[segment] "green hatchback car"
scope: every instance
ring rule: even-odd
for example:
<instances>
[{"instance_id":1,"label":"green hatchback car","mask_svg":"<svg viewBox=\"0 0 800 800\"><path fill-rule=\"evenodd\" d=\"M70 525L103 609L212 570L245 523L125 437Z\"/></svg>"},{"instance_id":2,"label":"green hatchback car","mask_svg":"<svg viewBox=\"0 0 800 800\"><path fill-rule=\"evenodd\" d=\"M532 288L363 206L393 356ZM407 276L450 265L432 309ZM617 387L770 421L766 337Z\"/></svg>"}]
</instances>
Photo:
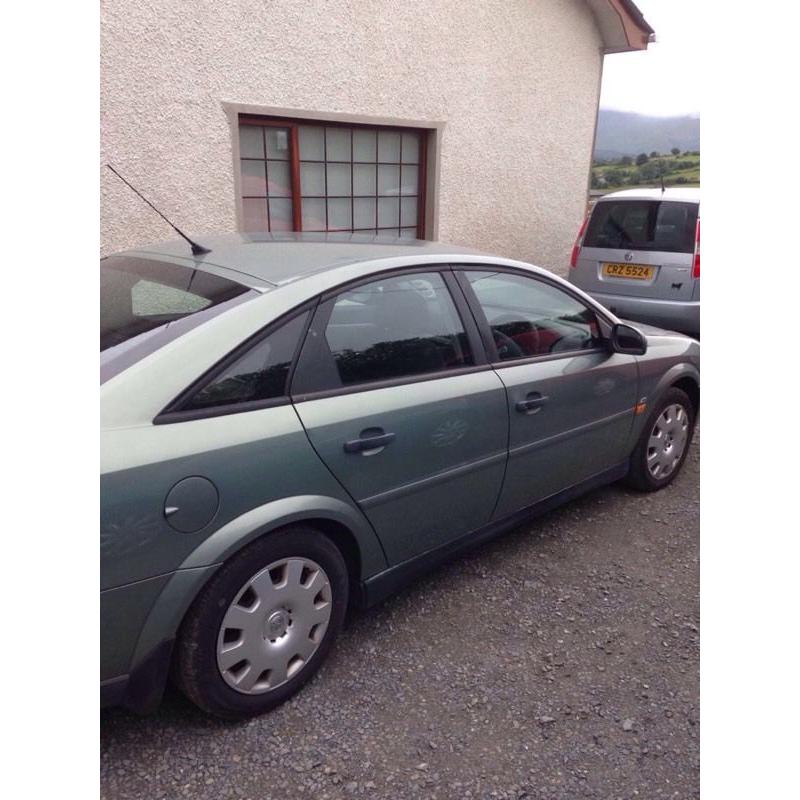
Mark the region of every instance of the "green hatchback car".
<instances>
[{"instance_id":1,"label":"green hatchback car","mask_svg":"<svg viewBox=\"0 0 800 800\"><path fill-rule=\"evenodd\" d=\"M592 488L622 479L644 491L658 490L675 478L686 456L699 406L699 343L682 335L625 324L579 289L532 265L431 242L317 234L264 234L203 238L209 252L192 255L184 242L172 242L107 257L101 261L101 701L145 712L157 707L169 675L198 707L234 719L267 711L296 692L324 662L350 606L374 604L411 579L453 555Z\"/></svg>"}]
</instances>

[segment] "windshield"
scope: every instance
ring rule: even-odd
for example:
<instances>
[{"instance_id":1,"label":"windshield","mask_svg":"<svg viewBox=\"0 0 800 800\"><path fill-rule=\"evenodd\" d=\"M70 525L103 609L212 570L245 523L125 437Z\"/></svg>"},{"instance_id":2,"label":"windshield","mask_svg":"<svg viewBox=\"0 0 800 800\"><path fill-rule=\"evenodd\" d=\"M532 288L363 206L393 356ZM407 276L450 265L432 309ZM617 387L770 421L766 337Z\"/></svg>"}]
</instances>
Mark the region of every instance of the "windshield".
<instances>
[{"instance_id":1,"label":"windshield","mask_svg":"<svg viewBox=\"0 0 800 800\"><path fill-rule=\"evenodd\" d=\"M210 273L171 263L142 258L123 256L112 256L101 260L100 342L102 378L106 379L215 314L258 293L245 286Z\"/></svg>"},{"instance_id":2,"label":"windshield","mask_svg":"<svg viewBox=\"0 0 800 800\"><path fill-rule=\"evenodd\" d=\"M671 201L627 200L612 201L599 201L594 210L583 241L583 247L589 247L684 253L690 253L694 251L698 204Z\"/></svg>"}]
</instances>

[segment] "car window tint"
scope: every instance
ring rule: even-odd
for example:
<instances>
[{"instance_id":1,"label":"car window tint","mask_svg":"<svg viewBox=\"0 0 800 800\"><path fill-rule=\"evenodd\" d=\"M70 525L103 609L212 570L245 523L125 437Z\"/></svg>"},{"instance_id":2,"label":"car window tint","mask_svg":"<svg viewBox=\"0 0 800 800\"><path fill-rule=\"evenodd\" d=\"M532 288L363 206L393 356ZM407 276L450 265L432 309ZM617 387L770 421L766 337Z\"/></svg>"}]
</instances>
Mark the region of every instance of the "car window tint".
<instances>
[{"instance_id":1,"label":"car window tint","mask_svg":"<svg viewBox=\"0 0 800 800\"><path fill-rule=\"evenodd\" d=\"M190 316L230 301L247 293L247 287L210 273L156 260L123 256L111 256L101 261L100 351L104 351L141 336L166 327Z\"/></svg>"},{"instance_id":2,"label":"car window tint","mask_svg":"<svg viewBox=\"0 0 800 800\"><path fill-rule=\"evenodd\" d=\"M474 361L464 329L452 299L441 276L436 273L420 273L376 281L340 295L335 301L325 333L326 341L334 360L342 386L404 377L472 365Z\"/></svg>"},{"instance_id":3,"label":"car window tint","mask_svg":"<svg viewBox=\"0 0 800 800\"><path fill-rule=\"evenodd\" d=\"M615 201L598 201L593 211L583 242L584 247L690 253L694 251L698 204L668 201L625 200Z\"/></svg>"},{"instance_id":4,"label":"car window tint","mask_svg":"<svg viewBox=\"0 0 800 800\"><path fill-rule=\"evenodd\" d=\"M566 292L536 279L505 273L466 271L466 275L486 316L501 361L590 349L599 345L600 335L594 312Z\"/></svg>"},{"instance_id":5,"label":"car window tint","mask_svg":"<svg viewBox=\"0 0 800 800\"><path fill-rule=\"evenodd\" d=\"M258 297L259 292L225 278L200 270L147 258L124 256L109 256L100 261L100 381L104 383L194 328L242 303Z\"/></svg>"},{"instance_id":6,"label":"car window tint","mask_svg":"<svg viewBox=\"0 0 800 800\"><path fill-rule=\"evenodd\" d=\"M181 409L185 410L225 406L280 397L286 395L286 383L291 364L306 322L308 312L304 312L283 325L256 344L243 355L217 375L193 396Z\"/></svg>"},{"instance_id":7,"label":"car window tint","mask_svg":"<svg viewBox=\"0 0 800 800\"><path fill-rule=\"evenodd\" d=\"M160 315L191 314L206 308L211 304L211 300L180 289L147 280L141 280L131 287L131 308L134 315L139 317Z\"/></svg>"}]
</instances>

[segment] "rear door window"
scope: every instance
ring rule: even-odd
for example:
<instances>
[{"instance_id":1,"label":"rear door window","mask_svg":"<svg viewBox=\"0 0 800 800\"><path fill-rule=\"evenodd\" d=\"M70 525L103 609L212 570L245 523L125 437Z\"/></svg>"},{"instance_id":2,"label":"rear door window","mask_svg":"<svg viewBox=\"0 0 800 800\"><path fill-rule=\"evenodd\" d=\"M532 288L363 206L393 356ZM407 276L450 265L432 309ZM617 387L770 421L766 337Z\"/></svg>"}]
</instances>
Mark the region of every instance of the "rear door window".
<instances>
[{"instance_id":1,"label":"rear door window","mask_svg":"<svg viewBox=\"0 0 800 800\"><path fill-rule=\"evenodd\" d=\"M301 392L325 390L417 376L475 365L475 361L463 324L444 280L438 273L415 273L399 276L390 276L346 291L320 306L315 324L325 325L313 368L302 365L308 354L303 353L298 369Z\"/></svg>"},{"instance_id":2,"label":"rear door window","mask_svg":"<svg viewBox=\"0 0 800 800\"><path fill-rule=\"evenodd\" d=\"M474 364L465 332L452 299L440 275L425 273L384 279L343 294L335 302L325 334L328 346L333 356L342 386L392 379Z\"/></svg>"},{"instance_id":3,"label":"rear door window","mask_svg":"<svg viewBox=\"0 0 800 800\"><path fill-rule=\"evenodd\" d=\"M583 241L583 247L683 253L692 253L694 249L698 204L670 201L626 200L610 201L597 202Z\"/></svg>"}]
</instances>

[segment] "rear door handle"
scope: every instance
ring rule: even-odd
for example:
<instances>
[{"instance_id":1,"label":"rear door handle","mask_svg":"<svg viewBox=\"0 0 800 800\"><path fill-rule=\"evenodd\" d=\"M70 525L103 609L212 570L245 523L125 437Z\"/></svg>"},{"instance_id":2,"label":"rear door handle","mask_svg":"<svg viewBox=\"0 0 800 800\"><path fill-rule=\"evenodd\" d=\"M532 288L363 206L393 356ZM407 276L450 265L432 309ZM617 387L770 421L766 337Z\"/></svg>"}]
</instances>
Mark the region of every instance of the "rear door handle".
<instances>
[{"instance_id":1,"label":"rear door handle","mask_svg":"<svg viewBox=\"0 0 800 800\"><path fill-rule=\"evenodd\" d=\"M518 412L530 415L538 413L549 398L538 392L530 392L525 399L517 402L515 407Z\"/></svg>"},{"instance_id":2,"label":"rear door handle","mask_svg":"<svg viewBox=\"0 0 800 800\"><path fill-rule=\"evenodd\" d=\"M344 450L348 453L361 453L364 455L372 455L381 451L384 447L392 442L395 438L395 433L386 433L381 429L371 428L363 430L360 434L358 439L351 440L344 443Z\"/></svg>"}]
</instances>

